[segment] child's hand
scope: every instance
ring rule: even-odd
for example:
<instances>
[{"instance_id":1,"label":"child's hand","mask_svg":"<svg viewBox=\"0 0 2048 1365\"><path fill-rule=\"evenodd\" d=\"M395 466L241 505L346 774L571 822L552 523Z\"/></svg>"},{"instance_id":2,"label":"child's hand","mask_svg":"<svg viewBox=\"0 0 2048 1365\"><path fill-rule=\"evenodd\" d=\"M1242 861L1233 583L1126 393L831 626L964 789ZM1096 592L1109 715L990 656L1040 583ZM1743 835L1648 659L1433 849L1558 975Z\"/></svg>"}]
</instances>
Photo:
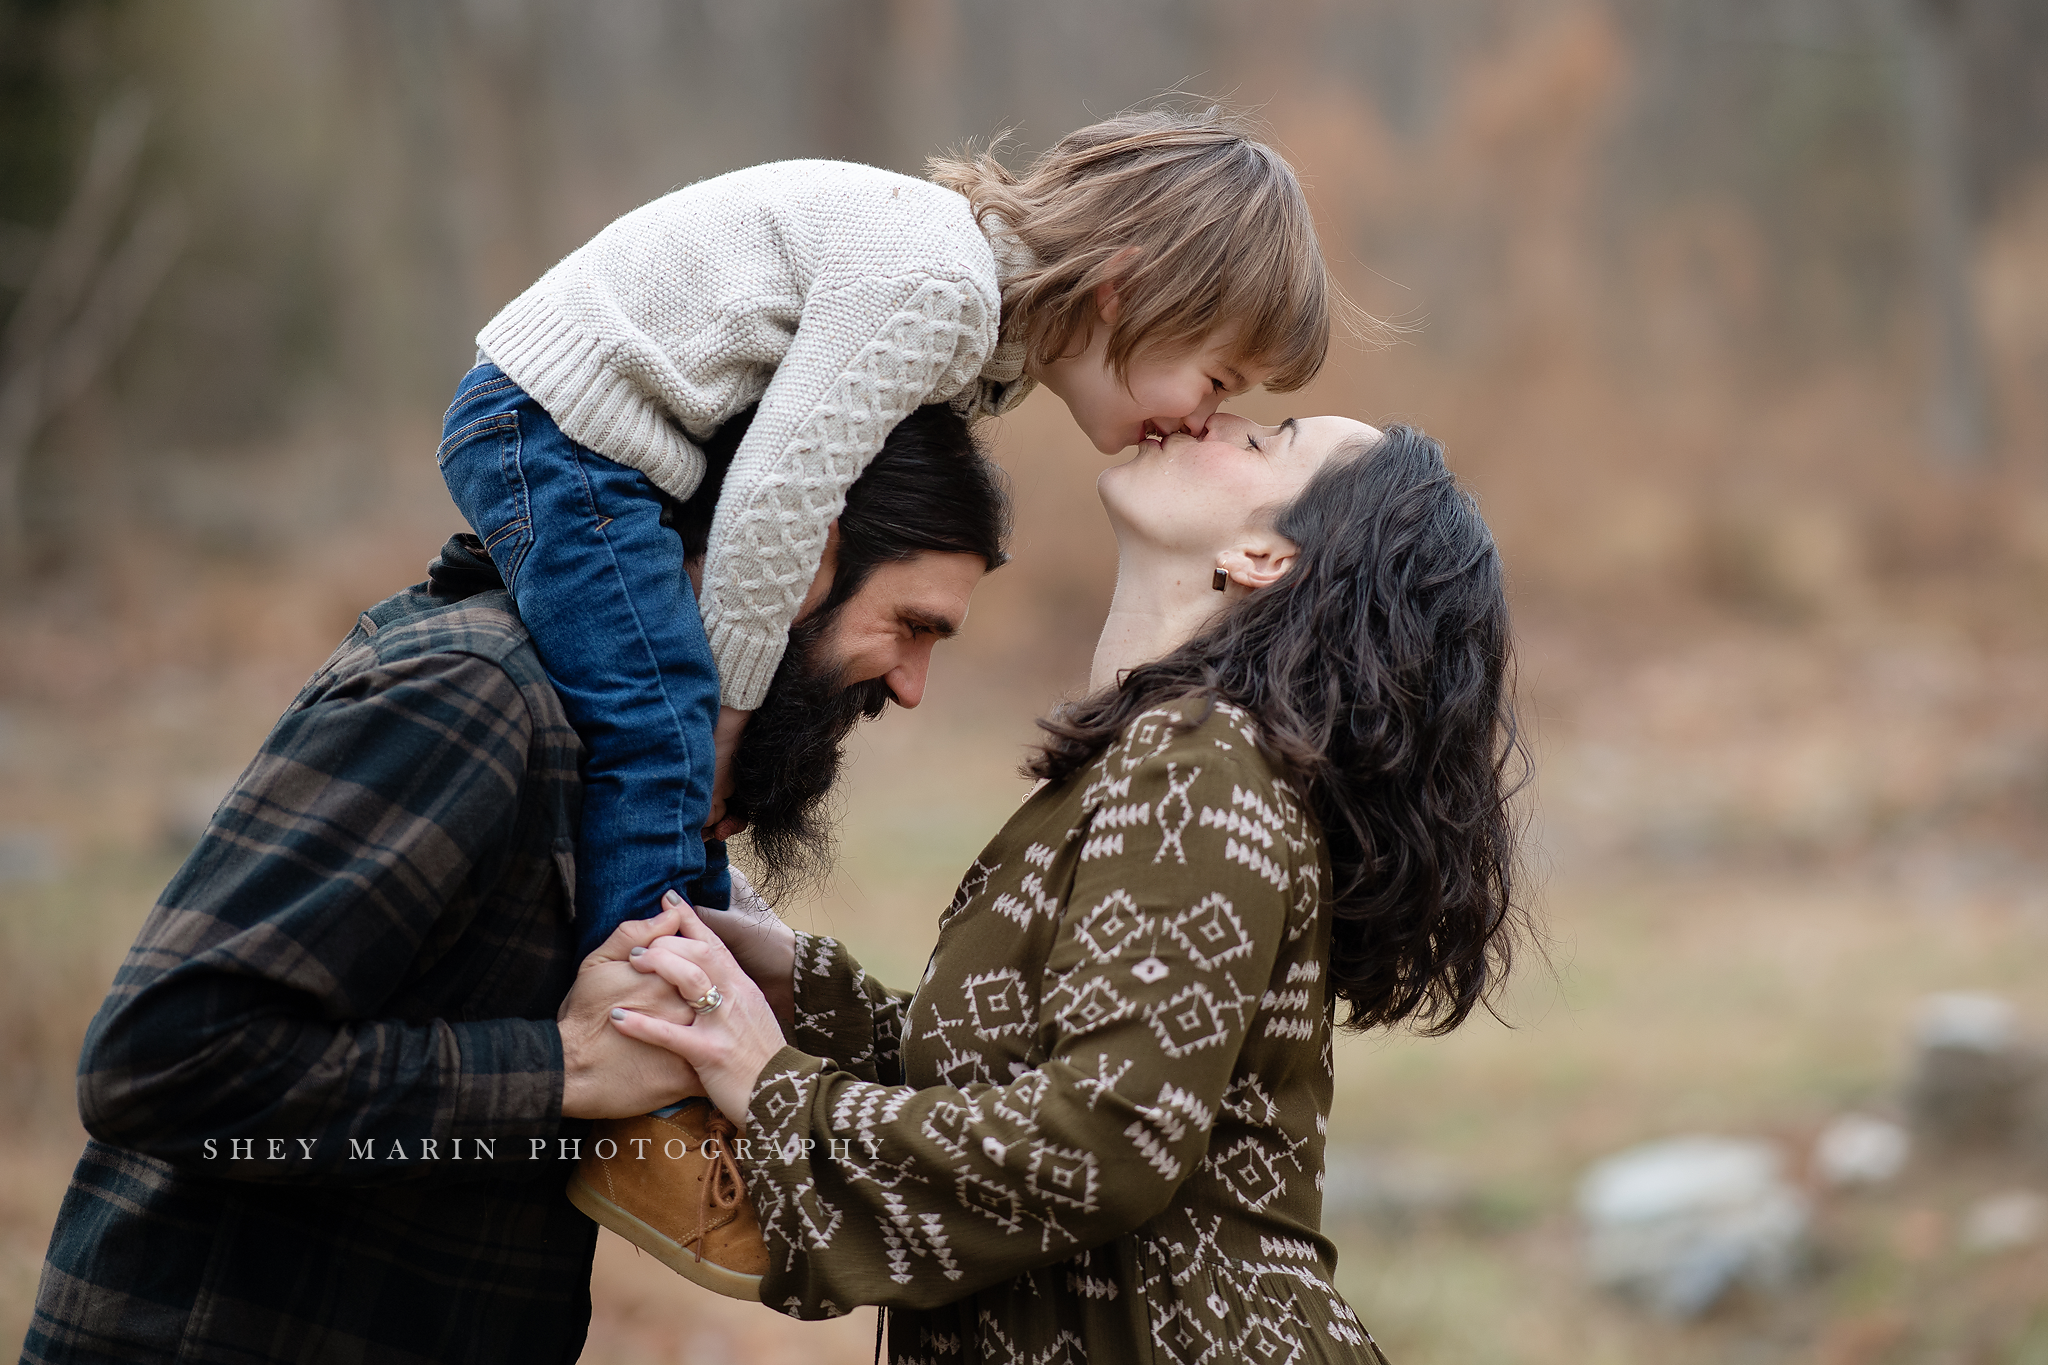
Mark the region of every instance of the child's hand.
<instances>
[{"instance_id":1,"label":"child's hand","mask_svg":"<svg viewBox=\"0 0 2048 1365\"><path fill-rule=\"evenodd\" d=\"M705 837L712 839L726 839L739 832L743 826L734 821L731 828L726 828L725 806L732 793L733 758L751 712L722 705L714 734L715 756L714 775Z\"/></svg>"}]
</instances>

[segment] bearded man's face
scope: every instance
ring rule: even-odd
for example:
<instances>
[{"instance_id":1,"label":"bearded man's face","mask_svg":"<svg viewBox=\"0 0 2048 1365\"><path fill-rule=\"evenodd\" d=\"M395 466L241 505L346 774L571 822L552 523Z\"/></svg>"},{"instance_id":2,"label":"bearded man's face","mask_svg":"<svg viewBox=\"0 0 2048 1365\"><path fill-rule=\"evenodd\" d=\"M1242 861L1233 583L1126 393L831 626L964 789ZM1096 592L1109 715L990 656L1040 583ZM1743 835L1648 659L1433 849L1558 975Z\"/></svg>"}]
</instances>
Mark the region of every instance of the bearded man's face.
<instances>
[{"instance_id":1,"label":"bearded man's face","mask_svg":"<svg viewBox=\"0 0 2048 1365\"><path fill-rule=\"evenodd\" d=\"M884 678L847 684L847 666L829 657L827 645L838 612L810 617L792 627L787 649L761 706L750 717L733 760L733 792L726 811L747 821L747 835L757 866L756 886L772 902L829 871L835 842L834 813L827 800L841 773L845 740L859 721L879 718L893 698Z\"/></svg>"},{"instance_id":2,"label":"bearded man's face","mask_svg":"<svg viewBox=\"0 0 2048 1365\"><path fill-rule=\"evenodd\" d=\"M844 740L858 721L877 718L893 702L910 710L923 699L933 646L955 635L966 619L971 595L988 568L981 556L955 552L921 552L904 559L886 561L849 576L847 596L835 601L828 589L824 604L798 620L764 702L750 717L734 757L733 790L726 813L748 821L761 889L771 900L829 869L834 840L833 813L826 800L841 774ZM829 585L833 571L821 567L821 581Z\"/></svg>"}]
</instances>

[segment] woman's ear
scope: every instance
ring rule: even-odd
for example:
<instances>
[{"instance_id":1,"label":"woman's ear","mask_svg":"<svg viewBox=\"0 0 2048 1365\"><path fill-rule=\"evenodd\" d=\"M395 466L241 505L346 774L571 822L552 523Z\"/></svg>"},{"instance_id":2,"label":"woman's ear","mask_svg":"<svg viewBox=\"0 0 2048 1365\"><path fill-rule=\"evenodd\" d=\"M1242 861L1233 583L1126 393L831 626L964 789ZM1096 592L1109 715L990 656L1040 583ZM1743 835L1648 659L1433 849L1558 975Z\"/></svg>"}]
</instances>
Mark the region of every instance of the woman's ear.
<instances>
[{"instance_id":1,"label":"woman's ear","mask_svg":"<svg viewBox=\"0 0 2048 1365\"><path fill-rule=\"evenodd\" d=\"M1219 556L1218 564L1231 584L1248 591L1268 587L1286 575L1300 551L1293 541L1271 530L1251 534L1241 543Z\"/></svg>"}]
</instances>

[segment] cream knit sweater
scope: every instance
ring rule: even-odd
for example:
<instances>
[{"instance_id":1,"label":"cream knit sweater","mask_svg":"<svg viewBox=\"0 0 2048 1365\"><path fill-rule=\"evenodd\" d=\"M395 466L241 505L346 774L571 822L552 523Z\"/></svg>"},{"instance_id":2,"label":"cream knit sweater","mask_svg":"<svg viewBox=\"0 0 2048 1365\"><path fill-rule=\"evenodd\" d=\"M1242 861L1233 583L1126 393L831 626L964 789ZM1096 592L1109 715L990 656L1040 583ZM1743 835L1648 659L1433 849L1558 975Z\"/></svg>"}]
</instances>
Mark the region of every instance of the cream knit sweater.
<instances>
[{"instance_id":1,"label":"cream knit sweater","mask_svg":"<svg viewBox=\"0 0 2048 1365\"><path fill-rule=\"evenodd\" d=\"M563 260L489 322L477 337L481 351L546 410L568 436L607 458L642 471L664 492L686 499L701 481L706 463L697 443L757 400L761 407L727 474L713 522L700 603L726 705L752 710L764 695L846 492L898 421L924 402L948 401L970 418L1007 410L1028 392L1022 345L997 346L1002 282L1018 266L1020 247L1001 233L997 252L960 195L933 184L858 164L794 160L754 167L687 186L621 217Z\"/></svg>"}]
</instances>

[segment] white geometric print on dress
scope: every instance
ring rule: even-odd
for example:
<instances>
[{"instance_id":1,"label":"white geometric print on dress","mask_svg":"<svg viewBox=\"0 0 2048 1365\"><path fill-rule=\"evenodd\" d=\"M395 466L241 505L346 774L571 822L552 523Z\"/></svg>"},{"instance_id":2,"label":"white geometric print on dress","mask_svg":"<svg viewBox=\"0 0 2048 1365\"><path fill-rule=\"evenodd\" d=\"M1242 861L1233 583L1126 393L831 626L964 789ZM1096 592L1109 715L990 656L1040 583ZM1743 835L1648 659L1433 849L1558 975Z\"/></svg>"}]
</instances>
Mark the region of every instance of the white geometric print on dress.
<instances>
[{"instance_id":1,"label":"white geometric print on dress","mask_svg":"<svg viewBox=\"0 0 2048 1365\"><path fill-rule=\"evenodd\" d=\"M1190 1129L1205 1133L1213 1121L1213 1114L1196 1096L1170 1084L1163 1084L1154 1105L1137 1107L1138 1118L1123 1131L1140 1155L1167 1180L1178 1180L1182 1173L1182 1165L1168 1145L1182 1142Z\"/></svg>"},{"instance_id":2,"label":"white geometric print on dress","mask_svg":"<svg viewBox=\"0 0 2048 1365\"><path fill-rule=\"evenodd\" d=\"M901 1285L913 1282L911 1263L913 1257L933 1260L946 1280L955 1282L965 1274L951 1253L942 1220L935 1213L923 1212L914 1217L902 1196L886 1191L882 1197L884 1216L877 1221L890 1267L890 1278Z\"/></svg>"},{"instance_id":3,"label":"white geometric print on dress","mask_svg":"<svg viewBox=\"0 0 2048 1365\"><path fill-rule=\"evenodd\" d=\"M1288 887L1289 876L1287 868L1269 857L1252 843L1230 838L1225 842L1225 855L1229 860L1243 864L1265 879L1277 889L1284 891Z\"/></svg>"},{"instance_id":4,"label":"white geometric print on dress","mask_svg":"<svg viewBox=\"0 0 2048 1365\"><path fill-rule=\"evenodd\" d=\"M1029 1189L1042 1199L1066 1205L1087 1213L1094 1212L1099 1171L1097 1158L1086 1150L1060 1147L1041 1140L1031 1144L1026 1178Z\"/></svg>"},{"instance_id":5,"label":"white geometric print on dress","mask_svg":"<svg viewBox=\"0 0 2048 1365\"><path fill-rule=\"evenodd\" d=\"M1057 1007L1055 1017L1060 1028L1066 1033L1076 1035L1083 1034L1122 1020L1132 1014L1136 1008L1135 1004L1124 997L1102 976L1090 975L1078 989L1071 992L1071 997ZM1068 991L1064 983L1060 989L1063 994Z\"/></svg>"},{"instance_id":6,"label":"white geometric print on dress","mask_svg":"<svg viewBox=\"0 0 2048 1365\"><path fill-rule=\"evenodd\" d=\"M1152 1323L1152 1336L1172 1365L1198 1365L1209 1360L1219 1343L1183 1302L1173 1302L1164 1313L1156 1316Z\"/></svg>"},{"instance_id":7,"label":"white geometric print on dress","mask_svg":"<svg viewBox=\"0 0 2048 1365\"><path fill-rule=\"evenodd\" d=\"M986 1178L970 1170L960 1172L956 1186L956 1197L963 1206L990 1217L1005 1234L1015 1234L1023 1230L1024 1223L1020 1192L1010 1185Z\"/></svg>"},{"instance_id":8,"label":"white geometric print on dress","mask_svg":"<svg viewBox=\"0 0 2048 1365\"><path fill-rule=\"evenodd\" d=\"M1223 1153L1205 1158L1204 1167L1212 1170L1247 1208L1258 1210L1285 1190L1286 1180L1266 1145L1256 1138L1247 1136L1234 1143Z\"/></svg>"},{"instance_id":9,"label":"white geometric print on dress","mask_svg":"<svg viewBox=\"0 0 2048 1365\"><path fill-rule=\"evenodd\" d=\"M1203 982L1195 982L1183 988L1166 1001L1155 1004L1144 1012L1158 1039L1162 1049L1169 1057L1180 1058L1209 1047L1219 1046L1229 1041L1230 1023L1227 1016L1236 1013L1236 1003L1226 1004Z\"/></svg>"},{"instance_id":10,"label":"white geometric print on dress","mask_svg":"<svg viewBox=\"0 0 2048 1365\"><path fill-rule=\"evenodd\" d=\"M1092 1111L1104 1094L1116 1094L1117 1085L1136 1064L1135 1059L1125 1057L1112 1074L1109 1069L1109 1056L1105 1053L1098 1053L1096 1071L1093 1076L1083 1076L1076 1080L1076 1088L1087 1095L1087 1108Z\"/></svg>"},{"instance_id":11,"label":"white geometric print on dress","mask_svg":"<svg viewBox=\"0 0 2048 1365\"><path fill-rule=\"evenodd\" d=\"M963 877L956 890L954 897L940 917L942 922L951 918L975 899L986 887L990 879L1001 867L1000 863L989 865L977 859Z\"/></svg>"},{"instance_id":12,"label":"white geometric print on dress","mask_svg":"<svg viewBox=\"0 0 2048 1365\"><path fill-rule=\"evenodd\" d=\"M992 1365L1088 1365L1089 1358L1081 1337L1063 1328L1043 1351L1027 1352L1004 1331L1000 1319L984 1310L978 1314L978 1341L974 1359ZM949 1360L965 1358L958 1344L949 1353L932 1358ZM935 1343L937 1349L944 1350L946 1343ZM898 1356L899 1360L909 1361L914 1358Z\"/></svg>"},{"instance_id":13,"label":"white geometric print on dress","mask_svg":"<svg viewBox=\"0 0 2048 1365\"><path fill-rule=\"evenodd\" d=\"M1121 855L1125 847L1125 829L1150 823L1154 808L1146 802L1124 802L1116 805L1104 805L1095 812L1089 824L1089 836L1081 848L1080 861L1085 862Z\"/></svg>"},{"instance_id":14,"label":"white geometric print on dress","mask_svg":"<svg viewBox=\"0 0 2048 1365\"><path fill-rule=\"evenodd\" d=\"M988 1055L972 1046L968 1039L959 1035L968 1033L969 1023L968 1018L947 1019L933 1009L934 1027L919 1035L921 1041L935 1041L945 1046L946 1055L934 1064L935 1072L943 1077L947 1085L962 1088L975 1083L988 1083L994 1079L988 1065Z\"/></svg>"},{"instance_id":15,"label":"white geometric print on dress","mask_svg":"<svg viewBox=\"0 0 2048 1365\"><path fill-rule=\"evenodd\" d=\"M1138 909L1137 903L1127 890L1114 890L1096 906L1084 914L1075 931L1077 941L1097 963L1107 963L1115 958L1134 941L1152 930L1153 920Z\"/></svg>"},{"instance_id":16,"label":"white geometric print on dress","mask_svg":"<svg viewBox=\"0 0 2048 1365\"><path fill-rule=\"evenodd\" d=\"M1051 1079L1040 1070L1031 1074L1023 1083L996 1090L989 1097L990 1108L994 1115L1026 1131L1036 1131L1040 1108L1051 1087Z\"/></svg>"},{"instance_id":17,"label":"white geometric print on dress","mask_svg":"<svg viewBox=\"0 0 2048 1365\"><path fill-rule=\"evenodd\" d=\"M1057 921L1063 908L1058 896L1046 895L1043 882L1038 873L1034 872L1023 877L1019 887L1027 900L1009 892L1003 892L996 897L991 907L1027 930L1030 926L1034 915Z\"/></svg>"},{"instance_id":18,"label":"white geometric print on dress","mask_svg":"<svg viewBox=\"0 0 2048 1365\"><path fill-rule=\"evenodd\" d=\"M1277 1122L1279 1111L1276 1101L1268 1094L1256 1074L1237 1076L1226 1090L1221 1102L1221 1112L1254 1127L1270 1127Z\"/></svg>"},{"instance_id":19,"label":"white geometric print on dress","mask_svg":"<svg viewBox=\"0 0 2048 1365\"><path fill-rule=\"evenodd\" d=\"M1270 851L1287 821L1282 812L1255 793L1234 784L1232 792L1232 809L1204 807L1199 824L1204 828L1215 827L1257 843L1261 847Z\"/></svg>"},{"instance_id":20,"label":"white geometric print on dress","mask_svg":"<svg viewBox=\"0 0 2048 1365\"><path fill-rule=\"evenodd\" d=\"M1243 1360L1260 1365L1290 1365L1301 1358L1304 1347L1297 1337L1272 1320L1262 1317L1253 1317L1248 1320L1249 1330L1239 1338L1238 1344Z\"/></svg>"},{"instance_id":21,"label":"white geometric print on dress","mask_svg":"<svg viewBox=\"0 0 2048 1365\"><path fill-rule=\"evenodd\" d=\"M1213 891L1193 906L1168 920L1165 927L1168 935L1184 952L1193 966L1202 971L1213 971L1227 963L1252 954L1256 947L1228 897Z\"/></svg>"},{"instance_id":22,"label":"white geometric print on dress","mask_svg":"<svg viewBox=\"0 0 2048 1365\"><path fill-rule=\"evenodd\" d=\"M1188 794L1204 769L1195 766L1184 773L1179 773L1177 764L1169 763L1167 770L1167 791L1157 805L1156 816L1160 833L1160 844L1152 859L1154 863L1162 862L1170 850L1178 864L1186 866L1187 858L1182 836L1187 827L1197 816Z\"/></svg>"},{"instance_id":23,"label":"white geometric print on dress","mask_svg":"<svg viewBox=\"0 0 2048 1365\"><path fill-rule=\"evenodd\" d=\"M963 991L973 1022L975 1036L985 1041L1028 1033L1034 1022L1022 975L1013 968L1002 968L995 971L967 977L963 984Z\"/></svg>"},{"instance_id":24,"label":"white geometric print on dress","mask_svg":"<svg viewBox=\"0 0 2048 1365\"><path fill-rule=\"evenodd\" d=\"M972 1141L971 1127L980 1121L980 1114L971 1106L947 1100L934 1104L925 1115L920 1126L921 1132L954 1159L965 1159Z\"/></svg>"},{"instance_id":25,"label":"white geometric print on dress","mask_svg":"<svg viewBox=\"0 0 2048 1365\"><path fill-rule=\"evenodd\" d=\"M824 1249L830 1246L833 1233L838 1229L842 1220L842 1213L819 1195L814 1182L806 1181L799 1187L796 1197L796 1208L804 1242L813 1249Z\"/></svg>"}]
</instances>

